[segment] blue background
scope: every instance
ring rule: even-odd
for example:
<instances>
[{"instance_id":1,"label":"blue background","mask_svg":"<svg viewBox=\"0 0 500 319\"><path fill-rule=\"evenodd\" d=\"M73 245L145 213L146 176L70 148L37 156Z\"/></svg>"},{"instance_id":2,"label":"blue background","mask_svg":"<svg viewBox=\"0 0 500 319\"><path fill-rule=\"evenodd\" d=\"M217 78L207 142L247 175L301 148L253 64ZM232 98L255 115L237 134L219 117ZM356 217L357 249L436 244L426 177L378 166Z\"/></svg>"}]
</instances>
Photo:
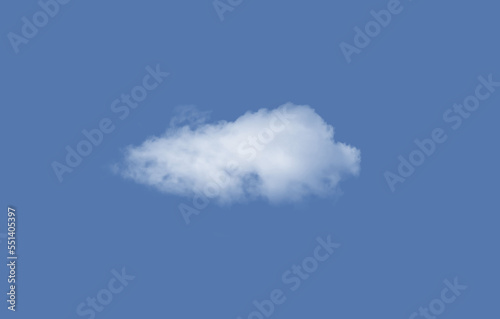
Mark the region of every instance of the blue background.
<instances>
[{"instance_id":1,"label":"blue background","mask_svg":"<svg viewBox=\"0 0 500 319\"><path fill-rule=\"evenodd\" d=\"M73 1L61 7L59 13L15 55L6 33L20 33L22 16L30 17L40 9L35 0L18 2L2 2L0 12L2 100L0 134L2 143L0 232L5 234L7 205L13 205L18 211L18 310L15 315L6 310L7 266L0 267L1 317L32 318L39 315L55 318L78 318L76 306L105 287L112 276L110 270L123 268L136 277L96 318L245 318L253 310L252 301L266 299L274 288L284 289L288 300L277 308L272 318L405 318L440 295L444 280L456 277L469 288L439 318L491 318L497 313L499 276L498 187L499 172L498 131L500 92L494 94L455 131L442 121L444 111L474 92L479 74L500 80L499 4L491 1L402 1L404 10L348 65L338 46L343 40L352 44L355 26L363 27L371 19L370 10L385 9L388 1L245 1L220 21L210 1ZM273 108L288 102L311 105L336 131L336 139L356 146L362 151L361 174L341 184L344 194L337 199L310 199L299 205L272 206L262 201L222 208L212 203L186 226L176 206L191 199L165 195L114 175L109 167L121 159L123 148L165 131L177 105L195 104L201 110L212 110L211 120L233 120L246 111L264 107ZM382 174L397 169L399 155L407 156L415 147L414 138L428 138L435 127L446 129L449 139L392 194ZM50 166L53 161L64 162L66 145L74 147L82 138L81 130L95 128L103 117L110 117L117 128L60 184ZM112 101L141 82L146 66L158 64L171 75L123 122L109 109ZM329 235L342 245L295 293L280 281L283 272L312 254L316 237ZM3 239L1 256L6 256L6 243Z\"/></svg>"}]
</instances>

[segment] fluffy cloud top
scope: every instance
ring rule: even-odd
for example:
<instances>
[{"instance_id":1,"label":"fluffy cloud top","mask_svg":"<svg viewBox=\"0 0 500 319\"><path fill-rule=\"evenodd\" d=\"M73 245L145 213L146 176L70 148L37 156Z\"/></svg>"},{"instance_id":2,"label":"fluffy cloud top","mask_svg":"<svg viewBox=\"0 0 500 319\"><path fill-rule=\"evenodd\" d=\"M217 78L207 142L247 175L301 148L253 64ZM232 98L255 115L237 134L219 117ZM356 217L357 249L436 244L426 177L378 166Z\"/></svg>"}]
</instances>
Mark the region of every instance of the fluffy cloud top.
<instances>
[{"instance_id":1,"label":"fluffy cloud top","mask_svg":"<svg viewBox=\"0 0 500 319\"><path fill-rule=\"evenodd\" d=\"M310 195L324 196L334 193L340 180L345 177L358 174L360 167L360 151L352 146L334 141L334 128L329 125L309 106L298 106L289 103L274 110L262 109L254 113L248 112L232 122L222 121L211 124L206 123L206 116L192 111L184 112L181 117L171 121L171 126L163 136L148 138L139 146L131 146L127 148L124 160L119 169L122 175L139 183L153 186L162 192L184 196L204 196L215 199L220 202L230 202L261 198L274 202L287 201L296 201ZM181 121L190 121L189 125L180 126Z\"/></svg>"}]
</instances>

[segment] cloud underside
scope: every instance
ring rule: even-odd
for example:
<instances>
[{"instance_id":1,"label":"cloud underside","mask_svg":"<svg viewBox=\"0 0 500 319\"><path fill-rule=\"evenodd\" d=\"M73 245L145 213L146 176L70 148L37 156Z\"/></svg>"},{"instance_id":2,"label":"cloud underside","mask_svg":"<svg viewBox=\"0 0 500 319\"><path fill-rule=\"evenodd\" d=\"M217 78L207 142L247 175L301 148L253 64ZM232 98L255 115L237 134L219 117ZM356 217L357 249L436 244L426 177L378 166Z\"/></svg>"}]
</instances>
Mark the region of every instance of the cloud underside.
<instances>
[{"instance_id":1,"label":"cloud underside","mask_svg":"<svg viewBox=\"0 0 500 319\"><path fill-rule=\"evenodd\" d=\"M139 183L152 186L164 193L191 197L195 195L213 198L220 203L227 203L257 199L266 199L272 202L299 201L309 196L326 196L334 194L338 188L338 184L343 178L360 173L360 151L354 147L334 141L334 130L311 107L294 105L289 103L273 110L261 109L254 113L248 112L232 122L222 121L207 125L205 116L201 116L191 109L177 119L170 120L171 125L163 136L147 138L140 146L129 146L126 150L124 160L119 166L119 170L122 175ZM183 122L189 121L190 125L179 126ZM185 117L187 113L193 121Z\"/></svg>"}]
</instances>

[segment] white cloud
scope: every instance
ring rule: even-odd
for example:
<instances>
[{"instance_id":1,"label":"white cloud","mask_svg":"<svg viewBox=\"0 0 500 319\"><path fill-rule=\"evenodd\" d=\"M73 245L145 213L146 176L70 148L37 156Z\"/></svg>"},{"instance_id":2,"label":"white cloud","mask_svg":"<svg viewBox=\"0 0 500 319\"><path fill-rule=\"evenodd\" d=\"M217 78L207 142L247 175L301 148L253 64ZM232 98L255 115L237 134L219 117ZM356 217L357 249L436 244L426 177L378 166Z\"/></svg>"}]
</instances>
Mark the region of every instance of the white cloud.
<instances>
[{"instance_id":1,"label":"white cloud","mask_svg":"<svg viewBox=\"0 0 500 319\"><path fill-rule=\"evenodd\" d=\"M262 198L275 202L300 200L309 195L324 196L334 194L341 179L350 175L358 175L360 167L360 151L353 147L333 140L334 130L310 106L299 106L289 103L274 110L262 109L254 113L248 112L232 122L222 121L211 124L206 124L206 114L197 113L189 108L171 121L171 126L163 136L147 138L141 146L128 146L123 163L118 168L123 176L139 183L153 186L162 192L184 196L203 194L209 198L214 198L219 202L231 202ZM190 125L177 126L186 120Z\"/></svg>"}]
</instances>

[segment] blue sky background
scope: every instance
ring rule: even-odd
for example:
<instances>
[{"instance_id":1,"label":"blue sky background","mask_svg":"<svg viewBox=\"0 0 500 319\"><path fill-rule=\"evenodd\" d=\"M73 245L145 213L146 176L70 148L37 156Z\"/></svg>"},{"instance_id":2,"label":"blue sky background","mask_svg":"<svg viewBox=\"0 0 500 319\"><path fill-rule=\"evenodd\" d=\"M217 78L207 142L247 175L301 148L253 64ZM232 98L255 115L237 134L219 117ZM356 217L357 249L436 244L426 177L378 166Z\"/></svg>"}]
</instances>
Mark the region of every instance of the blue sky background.
<instances>
[{"instance_id":1,"label":"blue sky background","mask_svg":"<svg viewBox=\"0 0 500 319\"><path fill-rule=\"evenodd\" d=\"M18 211L18 312L11 314L2 300L1 317L33 318L36 314L57 318L78 318L76 306L108 285L112 270L124 268L136 278L95 318L229 318L246 317L254 308L251 301L267 299L274 288L284 290L288 301L276 308L273 318L405 318L440 295L444 280L456 278L468 288L439 318L491 318L497 313L499 276L498 187L499 172L498 131L500 89L454 132L442 119L443 112L474 92L480 74L500 80L499 5L489 1L403 1L404 9L349 65L338 47L343 40L352 44L355 26L363 27L371 19L370 10L385 9L388 1L245 1L221 22L210 1L70 2L16 54L7 39L7 32L20 33L22 16L30 17L40 9L36 1L4 2L0 11L2 100L0 133L2 145L0 233L6 233L6 206L13 205ZM232 120L249 110L275 107L288 102L311 105L336 131L336 139L354 145L362 151L361 174L340 184L345 194L336 199L310 199L298 205L271 205L261 201L222 207L212 203L186 226L176 206L191 200L163 194L114 175L109 166L121 159L123 148L164 132L177 105L195 104L201 110L212 110L212 120ZM397 169L399 155L407 156L415 147L414 138L428 138L434 128L442 127L450 137L393 194L382 174ZM60 184L51 168L52 161L64 161L66 145L74 147L82 138L81 130L95 128L103 117L112 119L117 128ZM317 237L330 235L342 245L295 293L280 281L282 273L312 254ZM141 82L146 66L158 64L171 75L122 121L109 109L112 101ZM0 289L5 300L7 269L0 266ZM6 241L0 237L2 254L6 255Z\"/></svg>"}]
</instances>

